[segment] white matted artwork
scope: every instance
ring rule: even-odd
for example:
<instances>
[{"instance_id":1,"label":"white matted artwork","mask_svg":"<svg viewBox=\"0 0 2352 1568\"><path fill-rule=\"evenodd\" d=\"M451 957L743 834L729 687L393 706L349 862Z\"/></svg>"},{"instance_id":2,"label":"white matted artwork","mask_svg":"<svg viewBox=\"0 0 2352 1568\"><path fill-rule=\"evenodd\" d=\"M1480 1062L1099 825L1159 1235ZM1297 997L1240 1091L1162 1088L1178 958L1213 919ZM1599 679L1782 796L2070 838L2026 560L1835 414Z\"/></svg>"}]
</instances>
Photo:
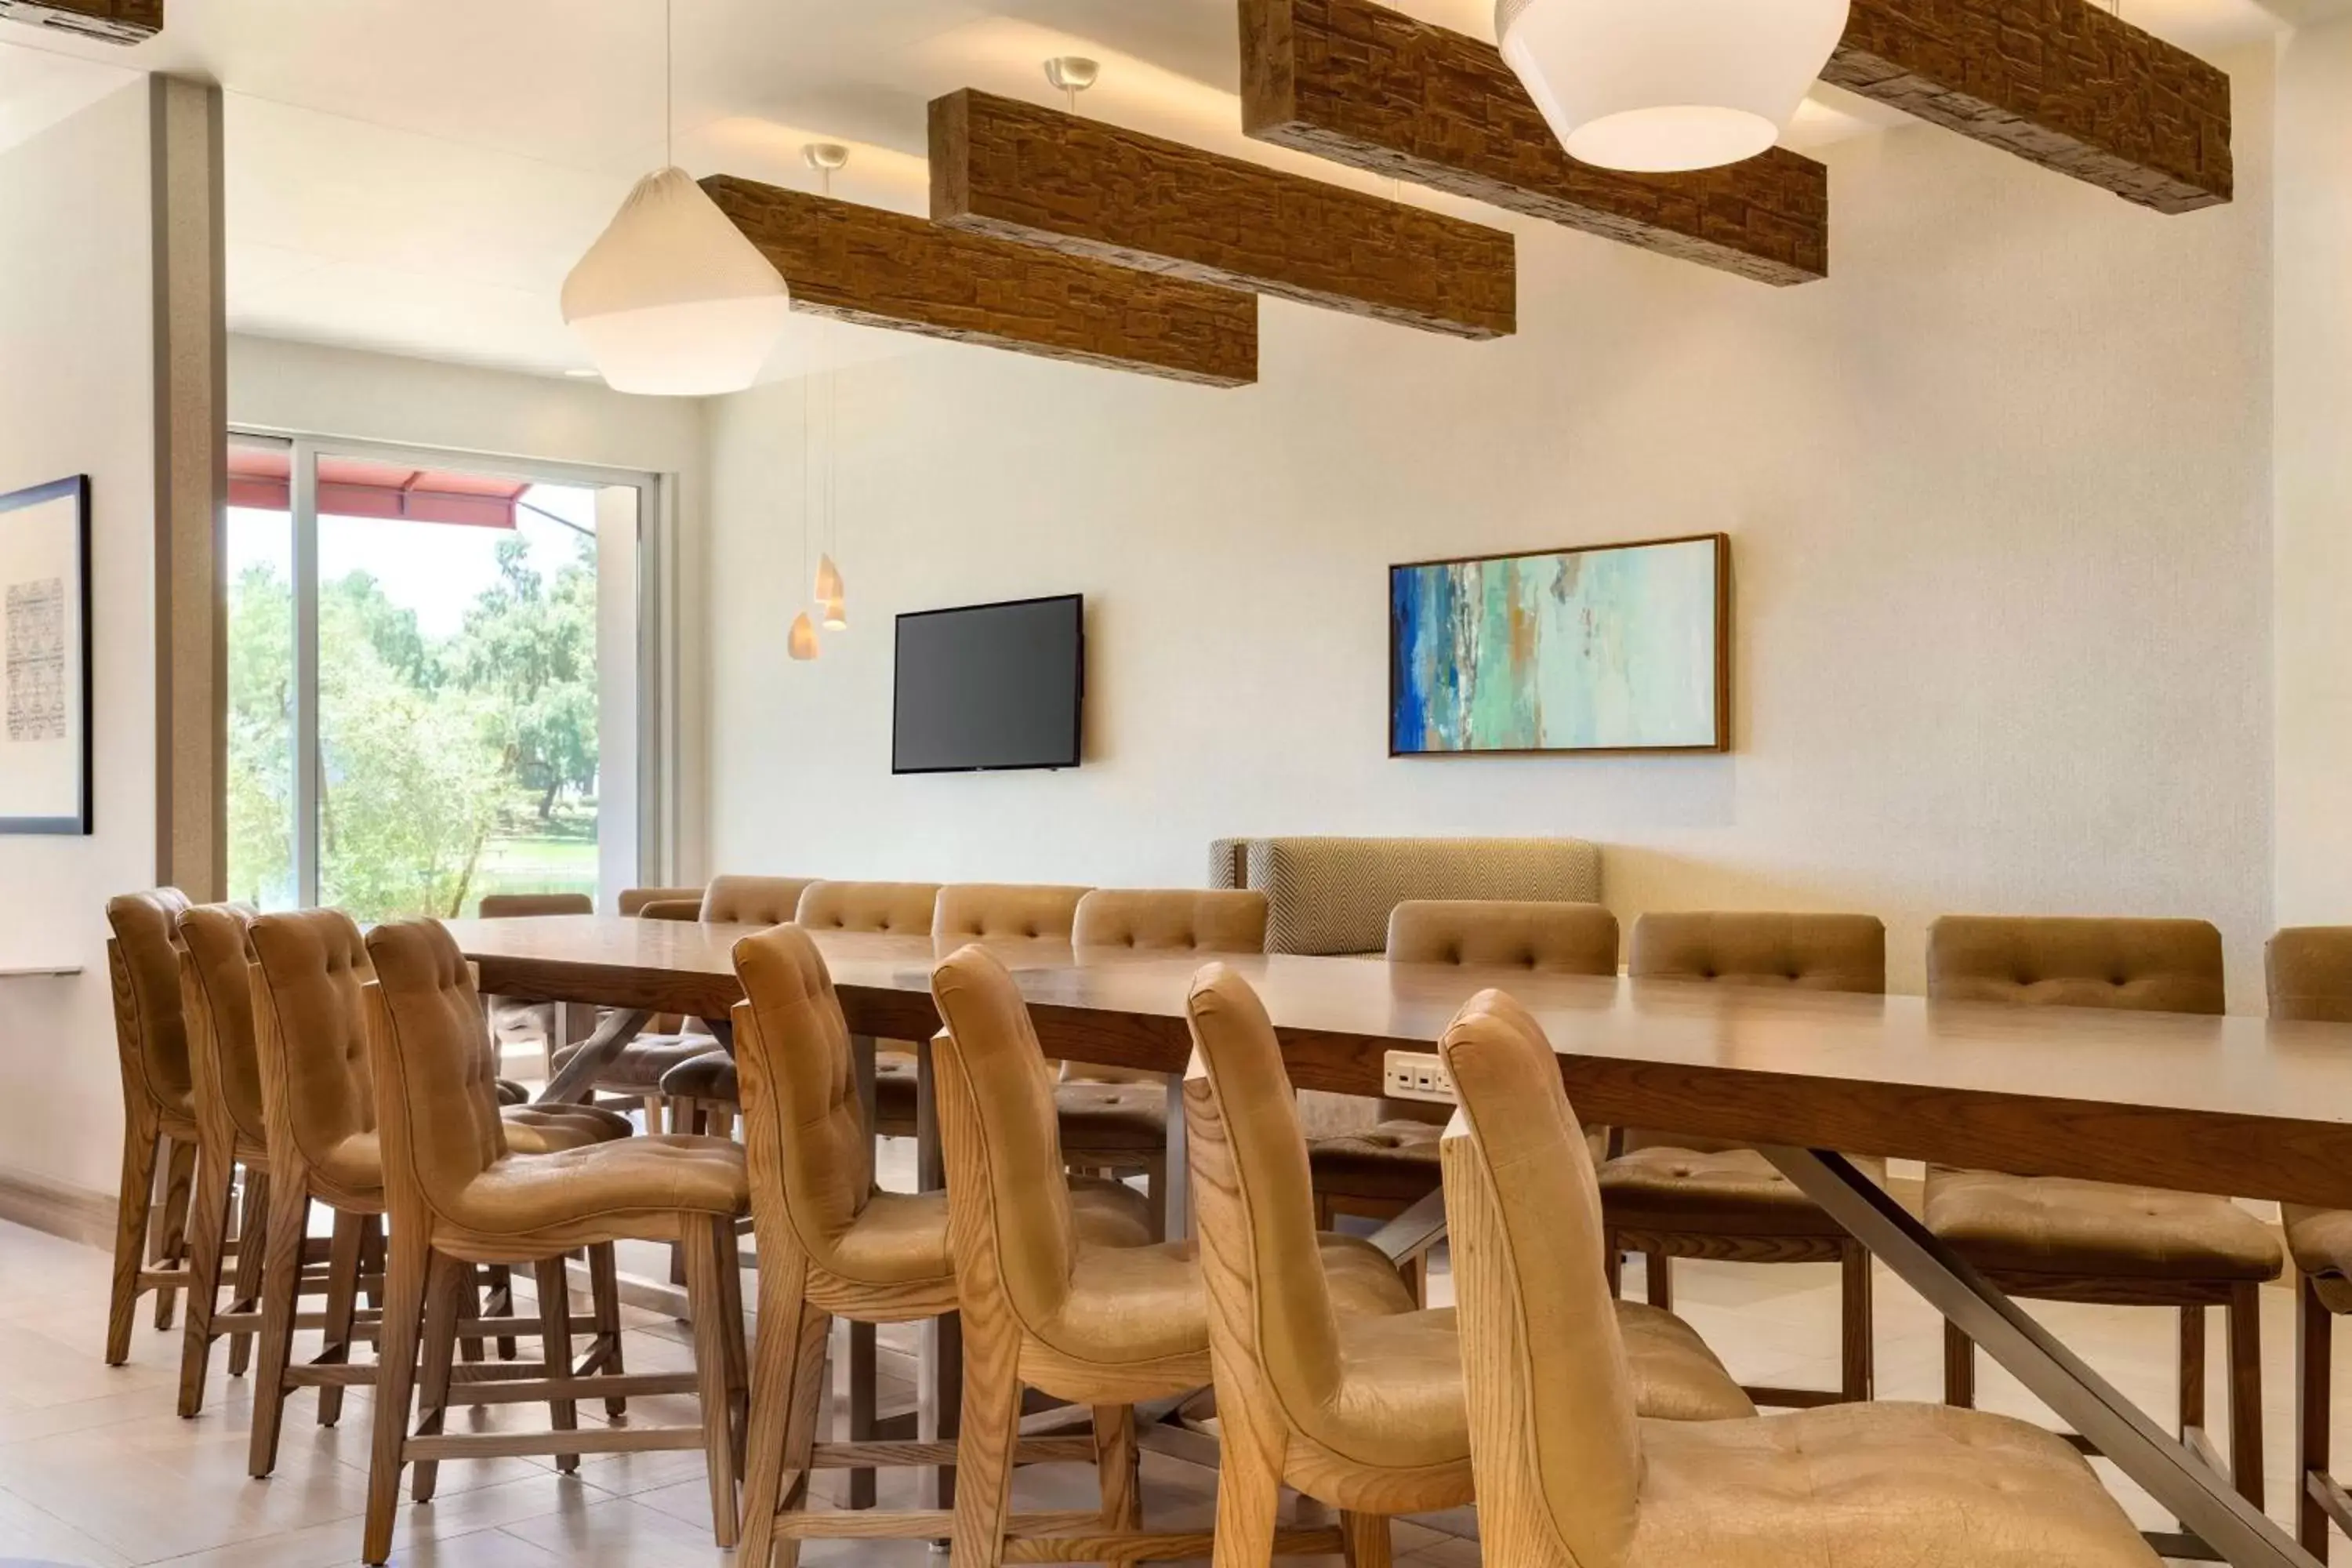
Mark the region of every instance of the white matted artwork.
<instances>
[{"instance_id":1,"label":"white matted artwork","mask_svg":"<svg viewBox=\"0 0 2352 1568\"><path fill-rule=\"evenodd\" d=\"M82 476L0 495L0 647L5 647L5 665L0 667L0 834L87 834L91 831L90 747L89 482Z\"/></svg>"}]
</instances>

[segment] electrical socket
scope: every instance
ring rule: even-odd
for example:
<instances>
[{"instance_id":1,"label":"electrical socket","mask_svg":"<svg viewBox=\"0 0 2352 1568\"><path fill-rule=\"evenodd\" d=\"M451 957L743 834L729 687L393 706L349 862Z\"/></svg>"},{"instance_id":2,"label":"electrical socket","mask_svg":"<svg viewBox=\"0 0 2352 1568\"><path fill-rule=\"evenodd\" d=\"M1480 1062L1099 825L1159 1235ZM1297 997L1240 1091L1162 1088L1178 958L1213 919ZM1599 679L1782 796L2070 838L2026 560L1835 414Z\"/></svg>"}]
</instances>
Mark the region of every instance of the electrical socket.
<instances>
[{"instance_id":1,"label":"electrical socket","mask_svg":"<svg viewBox=\"0 0 2352 1568\"><path fill-rule=\"evenodd\" d=\"M1447 1104L1458 1102L1454 1088L1442 1058L1433 1053L1387 1050L1383 1058L1383 1092L1388 1098Z\"/></svg>"}]
</instances>

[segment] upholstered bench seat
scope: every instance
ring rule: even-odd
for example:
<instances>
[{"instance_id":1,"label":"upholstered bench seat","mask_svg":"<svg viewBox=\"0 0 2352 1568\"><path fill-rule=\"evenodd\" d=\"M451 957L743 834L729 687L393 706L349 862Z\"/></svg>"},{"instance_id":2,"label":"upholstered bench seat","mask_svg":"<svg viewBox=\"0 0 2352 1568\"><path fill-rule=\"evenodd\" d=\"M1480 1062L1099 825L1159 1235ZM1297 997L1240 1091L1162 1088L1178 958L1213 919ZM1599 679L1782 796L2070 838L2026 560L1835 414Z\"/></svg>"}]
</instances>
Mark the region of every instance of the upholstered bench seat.
<instances>
[{"instance_id":1,"label":"upholstered bench seat","mask_svg":"<svg viewBox=\"0 0 2352 1568\"><path fill-rule=\"evenodd\" d=\"M1598 1180L1611 1224L1622 1231L1675 1234L1726 1234L1746 1238L1779 1236L1841 1240L1846 1233L1758 1151L1739 1148L1708 1151L1658 1145L1633 1151L1601 1164ZM1858 1158L1853 1163L1874 1181L1885 1184L1884 1161Z\"/></svg>"},{"instance_id":2,"label":"upholstered bench seat","mask_svg":"<svg viewBox=\"0 0 2352 1568\"><path fill-rule=\"evenodd\" d=\"M2263 1281L2277 1278L2284 1265L2281 1246L2273 1229L2225 1197L2070 1179L1932 1170L1926 1188L1925 1219L1928 1228L1978 1268L1998 1275Z\"/></svg>"}]
</instances>

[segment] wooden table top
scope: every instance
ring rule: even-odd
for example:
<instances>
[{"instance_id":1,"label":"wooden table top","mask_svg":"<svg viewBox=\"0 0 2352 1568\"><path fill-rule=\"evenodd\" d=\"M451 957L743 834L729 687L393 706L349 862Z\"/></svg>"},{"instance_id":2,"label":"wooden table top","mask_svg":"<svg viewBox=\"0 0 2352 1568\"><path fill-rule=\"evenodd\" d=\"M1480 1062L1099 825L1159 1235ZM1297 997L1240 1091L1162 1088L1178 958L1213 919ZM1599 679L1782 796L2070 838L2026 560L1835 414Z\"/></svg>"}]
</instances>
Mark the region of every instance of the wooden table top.
<instances>
[{"instance_id":1,"label":"wooden table top","mask_svg":"<svg viewBox=\"0 0 2352 1568\"><path fill-rule=\"evenodd\" d=\"M2352 1026L2197 1016L1928 1002L1925 999L1555 975L1365 960L1243 954L1223 960L1258 989L1280 1031L1295 1084L1345 1092L1377 1092L1384 1049L1429 1049L1462 1002L1489 984L1508 991L1535 1014L1560 1055L1570 1094L1587 1120L2009 1170L2352 1206ZM720 1017L740 995L729 955L734 942L755 928L573 915L450 924L460 947L482 966L485 990L523 1000L576 1000ZM1182 1017L1187 984L1202 959L1030 941L989 944L1015 973L1048 1050L1079 1059L1174 1072L1190 1056ZM817 933L854 1029L900 1039L936 1028L927 985L937 951L929 938Z\"/></svg>"}]
</instances>

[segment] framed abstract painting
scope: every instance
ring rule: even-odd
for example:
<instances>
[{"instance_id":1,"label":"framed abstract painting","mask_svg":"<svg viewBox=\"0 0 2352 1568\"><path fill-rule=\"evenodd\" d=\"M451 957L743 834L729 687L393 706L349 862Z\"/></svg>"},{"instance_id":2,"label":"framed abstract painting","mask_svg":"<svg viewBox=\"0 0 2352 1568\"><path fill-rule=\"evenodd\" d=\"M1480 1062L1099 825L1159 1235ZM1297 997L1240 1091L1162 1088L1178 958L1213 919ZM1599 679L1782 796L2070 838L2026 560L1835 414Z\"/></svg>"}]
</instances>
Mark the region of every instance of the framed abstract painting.
<instances>
[{"instance_id":1,"label":"framed abstract painting","mask_svg":"<svg viewBox=\"0 0 2352 1568\"><path fill-rule=\"evenodd\" d=\"M91 724L89 587L89 482L85 475L0 495L0 637L5 637L5 668L0 677L0 833L86 835L91 831Z\"/></svg>"},{"instance_id":2,"label":"framed abstract painting","mask_svg":"<svg viewBox=\"0 0 2352 1568\"><path fill-rule=\"evenodd\" d=\"M1391 756L1563 752L1723 752L1730 747L1729 540L1713 534L1632 543L1394 565L1390 579Z\"/></svg>"}]
</instances>

